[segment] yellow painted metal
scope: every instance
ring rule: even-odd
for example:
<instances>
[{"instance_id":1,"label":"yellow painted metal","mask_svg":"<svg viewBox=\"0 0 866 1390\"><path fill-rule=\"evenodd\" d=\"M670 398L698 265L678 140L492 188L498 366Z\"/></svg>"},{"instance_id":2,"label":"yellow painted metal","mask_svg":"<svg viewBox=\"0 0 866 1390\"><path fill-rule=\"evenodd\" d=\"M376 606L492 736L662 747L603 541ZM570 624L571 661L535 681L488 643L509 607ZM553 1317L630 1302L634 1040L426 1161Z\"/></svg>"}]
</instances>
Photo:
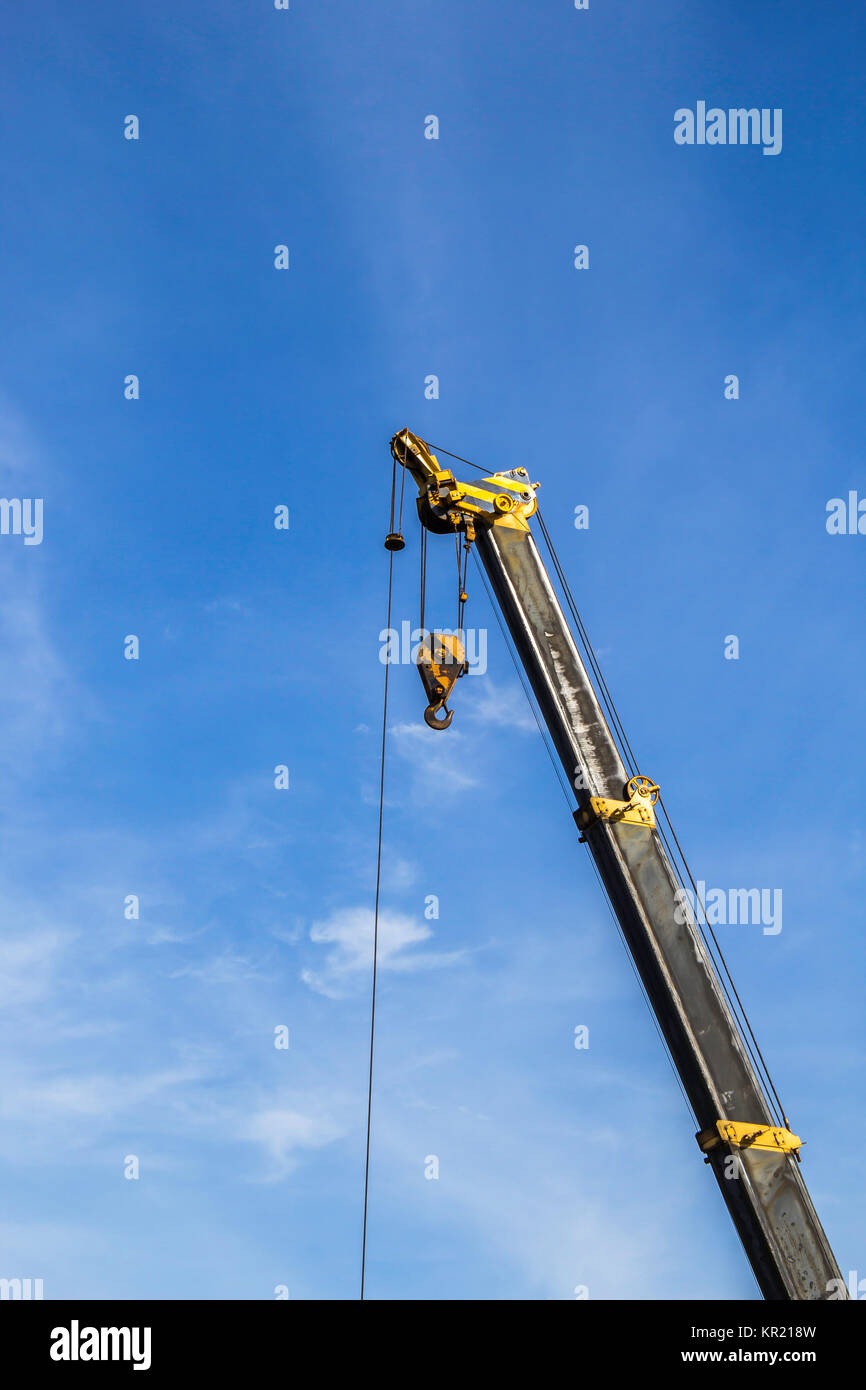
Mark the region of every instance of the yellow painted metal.
<instances>
[{"instance_id":1,"label":"yellow painted metal","mask_svg":"<svg viewBox=\"0 0 866 1390\"><path fill-rule=\"evenodd\" d=\"M429 702L424 714L425 722L434 729L445 729L451 724L452 713L445 708L446 702L456 682L467 670L464 646L455 634L443 632L432 632L430 636L430 642L420 644L417 654L417 665ZM444 717L439 717L444 710Z\"/></svg>"},{"instance_id":2,"label":"yellow painted metal","mask_svg":"<svg viewBox=\"0 0 866 1390\"><path fill-rule=\"evenodd\" d=\"M437 459L423 440L406 429L394 436L391 442L392 451L401 465L407 468L422 491L429 482L445 476L446 470L441 469Z\"/></svg>"},{"instance_id":3,"label":"yellow painted metal","mask_svg":"<svg viewBox=\"0 0 866 1390\"><path fill-rule=\"evenodd\" d=\"M596 820L617 821L653 828L656 824L654 807L659 795L659 787L644 775L637 775L627 782L624 790L629 799L621 801L609 798L595 797L590 798L590 809L579 813L577 819L580 827L585 828Z\"/></svg>"},{"instance_id":4,"label":"yellow painted metal","mask_svg":"<svg viewBox=\"0 0 866 1390\"><path fill-rule=\"evenodd\" d=\"M696 1136L702 1151L707 1152L722 1142L740 1149L751 1148L764 1151L797 1153L803 1141L790 1131L784 1128L746 1122L718 1120L714 1129L703 1130Z\"/></svg>"},{"instance_id":5,"label":"yellow painted metal","mask_svg":"<svg viewBox=\"0 0 866 1390\"><path fill-rule=\"evenodd\" d=\"M474 539L476 526L503 526L529 531L528 521L537 509L535 494L536 484L531 484L525 470L514 470L522 475L515 478L504 474L492 474L473 483L459 481L451 470L442 467L428 444L407 429L395 435L391 442L392 451L397 459L410 473L418 486L420 494L437 520L453 530L464 530L470 540Z\"/></svg>"}]
</instances>

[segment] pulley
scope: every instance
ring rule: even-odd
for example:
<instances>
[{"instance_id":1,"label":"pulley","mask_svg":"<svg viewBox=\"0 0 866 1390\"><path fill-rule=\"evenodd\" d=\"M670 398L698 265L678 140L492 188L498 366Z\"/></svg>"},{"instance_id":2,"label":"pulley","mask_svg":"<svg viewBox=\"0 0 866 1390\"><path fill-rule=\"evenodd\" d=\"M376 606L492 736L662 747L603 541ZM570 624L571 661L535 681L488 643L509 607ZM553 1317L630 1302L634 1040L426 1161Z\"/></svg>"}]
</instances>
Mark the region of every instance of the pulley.
<instances>
[{"instance_id":1,"label":"pulley","mask_svg":"<svg viewBox=\"0 0 866 1390\"><path fill-rule=\"evenodd\" d=\"M428 698L428 705L424 712L425 723L432 729L443 730L449 728L454 712L447 709L446 702L456 682L468 669L463 644L455 634L443 632L432 632L429 641L420 643L417 654L417 663L422 682Z\"/></svg>"}]
</instances>

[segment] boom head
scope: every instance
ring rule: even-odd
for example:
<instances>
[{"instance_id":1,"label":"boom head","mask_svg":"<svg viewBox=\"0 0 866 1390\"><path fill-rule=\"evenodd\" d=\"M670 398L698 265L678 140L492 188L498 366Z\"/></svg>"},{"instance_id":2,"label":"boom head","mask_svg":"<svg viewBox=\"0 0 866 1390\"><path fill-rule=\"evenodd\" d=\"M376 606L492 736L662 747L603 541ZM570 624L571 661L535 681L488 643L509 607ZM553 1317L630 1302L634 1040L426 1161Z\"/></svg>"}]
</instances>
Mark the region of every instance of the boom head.
<instances>
[{"instance_id":1,"label":"boom head","mask_svg":"<svg viewBox=\"0 0 866 1390\"><path fill-rule=\"evenodd\" d=\"M478 529L499 526L529 531L529 519L537 509L536 492L539 484L530 482L527 470L523 468L493 473L472 483L459 482L451 470L442 467L429 445L405 428L392 437L391 450L393 458L410 473L418 486L417 508L422 525L432 532L442 534L462 530L470 542L475 539Z\"/></svg>"}]
</instances>

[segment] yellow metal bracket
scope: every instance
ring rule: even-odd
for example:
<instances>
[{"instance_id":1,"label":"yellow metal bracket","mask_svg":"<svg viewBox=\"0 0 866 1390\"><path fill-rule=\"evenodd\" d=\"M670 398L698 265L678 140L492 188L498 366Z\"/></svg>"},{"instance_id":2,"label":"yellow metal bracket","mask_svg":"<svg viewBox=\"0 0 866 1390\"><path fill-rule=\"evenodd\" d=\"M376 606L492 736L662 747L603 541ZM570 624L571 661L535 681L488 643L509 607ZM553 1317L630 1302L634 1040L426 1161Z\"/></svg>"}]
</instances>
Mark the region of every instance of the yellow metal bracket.
<instances>
[{"instance_id":1,"label":"yellow metal bracket","mask_svg":"<svg viewBox=\"0 0 866 1390\"><path fill-rule=\"evenodd\" d=\"M535 496L524 470L517 470L525 475L517 479L502 475L492 475L476 484L458 482L451 471L442 471L427 483L423 496L432 514L447 521L451 529L458 530L464 529L470 539L474 539L477 525L497 524L528 530L528 518L536 509Z\"/></svg>"},{"instance_id":2,"label":"yellow metal bracket","mask_svg":"<svg viewBox=\"0 0 866 1390\"><path fill-rule=\"evenodd\" d=\"M539 484L532 483L526 468L521 468L492 474L470 483L458 481L451 469L442 467L431 446L408 430L402 430L391 439L393 458L411 473L419 489L418 507L422 522L428 529L440 532L463 531L470 541L475 540L477 529L495 526L529 531L529 518L537 511L536 491Z\"/></svg>"},{"instance_id":3,"label":"yellow metal bracket","mask_svg":"<svg viewBox=\"0 0 866 1390\"><path fill-rule=\"evenodd\" d=\"M745 1122L718 1120L715 1127L699 1132L696 1137L701 1150L707 1153L722 1143L726 1143L737 1149L751 1148L763 1151L797 1153L803 1140L785 1128Z\"/></svg>"},{"instance_id":4,"label":"yellow metal bracket","mask_svg":"<svg viewBox=\"0 0 866 1390\"><path fill-rule=\"evenodd\" d=\"M590 797L590 809L578 813L576 819L579 826L584 829L596 821L617 821L653 828L656 824L654 806L659 796L659 787L644 775L633 776L625 785L625 794L629 800L617 800L599 797Z\"/></svg>"}]
</instances>

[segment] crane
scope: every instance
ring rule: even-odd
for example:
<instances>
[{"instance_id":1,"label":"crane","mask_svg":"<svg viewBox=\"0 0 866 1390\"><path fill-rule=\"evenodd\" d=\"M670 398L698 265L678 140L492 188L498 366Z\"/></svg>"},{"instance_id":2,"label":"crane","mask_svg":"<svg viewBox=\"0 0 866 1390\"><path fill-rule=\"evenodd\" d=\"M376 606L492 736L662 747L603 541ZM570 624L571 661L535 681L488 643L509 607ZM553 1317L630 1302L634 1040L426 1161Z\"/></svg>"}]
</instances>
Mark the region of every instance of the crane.
<instances>
[{"instance_id":1,"label":"crane","mask_svg":"<svg viewBox=\"0 0 866 1390\"><path fill-rule=\"evenodd\" d=\"M845 1284L800 1172L800 1138L792 1131L764 1066L769 1093L760 1077L763 1060L749 1025L741 1029L731 991L715 964L697 915L684 907L683 882L660 818L663 809L658 784L634 769L634 759L617 717L608 722L609 693L593 660L593 685L540 553L529 521L537 514L537 487L524 468L494 472L468 482L457 478L424 440L405 429L391 439L392 460L418 484L417 508L425 547L427 533L456 535L466 554L474 544L556 752L575 794L574 819L597 869L698 1126L697 1144L718 1185L764 1298L775 1300L816 1300L845 1297ZM459 631L424 640L416 657L428 699L425 720L434 729L446 730L453 716L446 703L467 665ZM392 485L392 523L384 545L392 552L404 548L403 534L394 527ZM464 560L459 612L466 597ZM580 622L565 584L573 618ZM564 577L552 551L560 583Z\"/></svg>"}]
</instances>

